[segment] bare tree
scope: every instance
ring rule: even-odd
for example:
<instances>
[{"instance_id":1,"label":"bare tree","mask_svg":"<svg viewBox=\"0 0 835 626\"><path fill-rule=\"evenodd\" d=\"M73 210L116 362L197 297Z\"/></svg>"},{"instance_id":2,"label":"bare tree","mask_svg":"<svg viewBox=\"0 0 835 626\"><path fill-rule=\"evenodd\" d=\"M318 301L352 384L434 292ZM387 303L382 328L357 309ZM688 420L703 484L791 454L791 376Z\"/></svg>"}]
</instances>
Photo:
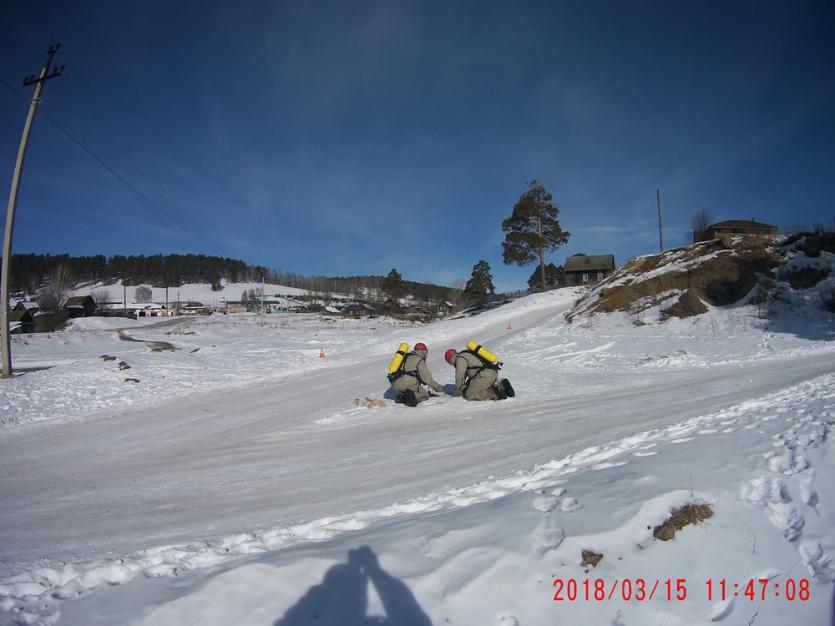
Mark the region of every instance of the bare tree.
<instances>
[{"instance_id":1,"label":"bare tree","mask_svg":"<svg viewBox=\"0 0 835 626\"><path fill-rule=\"evenodd\" d=\"M54 269L49 278L38 299L39 307L44 311L56 311L62 308L66 301L72 286L71 281L71 274L69 266L65 264L60 264Z\"/></svg>"},{"instance_id":2,"label":"bare tree","mask_svg":"<svg viewBox=\"0 0 835 626\"><path fill-rule=\"evenodd\" d=\"M146 303L151 301L152 297L152 291L148 286L142 285L137 287L135 291L134 298L137 303Z\"/></svg>"},{"instance_id":3,"label":"bare tree","mask_svg":"<svg viewBox=\"0 0 835 626\"><path fill-rule=\"evenodd\" d=\"M111 301L111 295L108 289L99 289L92 292L93 299L98 307L102 308L103 306Z\"/></svg>"},{"instance_id":4,"label":"bare tree","mask_svg":"<svg viewBox=\"0 0 835 626\"><path fill-rule=\"evenodd\" d=\"M709 211L705 208L701 208L691 219L691 231L705 233L709 225L713 223L713 218Z\"/></svg>"}]
</instances>

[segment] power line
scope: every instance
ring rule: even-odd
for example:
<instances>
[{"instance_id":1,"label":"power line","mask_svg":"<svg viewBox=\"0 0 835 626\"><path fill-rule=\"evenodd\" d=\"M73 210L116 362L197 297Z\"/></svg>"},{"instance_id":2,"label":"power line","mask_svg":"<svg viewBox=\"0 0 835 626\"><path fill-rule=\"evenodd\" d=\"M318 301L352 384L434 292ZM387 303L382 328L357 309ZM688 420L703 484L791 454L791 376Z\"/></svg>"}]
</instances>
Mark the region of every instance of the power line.
<instances>
[{"instance_id":1,"label":"power line","mask_svg":"<svg viewBox=\"0 0 835 626\"><path fill-rule=\"evenodd\" d=\"M206 246L221 257L229 256L220 251L198 233L185 226L175 217L170 214L120 174L55 119L49 113L41 113L58 129L112 175L132 191L146 206L155 210L172 224L194 239L200 244ZM14 93L23 99L29 101L27 97L19 92L5 81L0 78L1 83Z\"/></svg>"},{"instance_id":2,"label":"power line","mask_svg":"<svg viewBox=\"0 0 835 626\"><path fill-rule=\"evenodd\" d=\"M116 126L112 117L108 114L107 110L98 105L98 101L92 94L92 90L83 76L79 75L79 82L87 93L89 99L97 108L106 122L115 140L120 146L137 171L151 187L155 187L160 197L170 210L188 223L191 217L179 204L167 190L138 151L136 151ZM213 250L221 256L229 256L219 250L212 241L207 238L201 230L192 225L190 229L208 248Z\"/></svg>"}]
</instances>

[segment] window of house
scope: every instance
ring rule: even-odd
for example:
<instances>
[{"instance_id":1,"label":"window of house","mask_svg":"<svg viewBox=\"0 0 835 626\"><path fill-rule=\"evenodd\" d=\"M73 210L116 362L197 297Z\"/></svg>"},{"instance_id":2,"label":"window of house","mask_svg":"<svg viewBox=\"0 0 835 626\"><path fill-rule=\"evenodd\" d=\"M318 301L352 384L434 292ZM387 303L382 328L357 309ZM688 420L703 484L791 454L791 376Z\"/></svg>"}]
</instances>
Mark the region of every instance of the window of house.
<instances>
[{"instance_id":1,"label":"window of house","mask_svg":"<svg viewBox=\"0 0 835 626\"><path fill-rule=\"evenodd\" d=\"M604 277L604 273L602 272L597 272L597 279L598 281L602 281Z\"/></svg>"},{"instance_id":2,"label":"window of house","mask_svg":"<svg viewBox=\"0 0 835 626\"><path fill-rule=\"evenodd\" d=\"M583 273L582 276L582 282L585 283L589 282L589 274L587 273Z\"/></svg>"}]
</instances>

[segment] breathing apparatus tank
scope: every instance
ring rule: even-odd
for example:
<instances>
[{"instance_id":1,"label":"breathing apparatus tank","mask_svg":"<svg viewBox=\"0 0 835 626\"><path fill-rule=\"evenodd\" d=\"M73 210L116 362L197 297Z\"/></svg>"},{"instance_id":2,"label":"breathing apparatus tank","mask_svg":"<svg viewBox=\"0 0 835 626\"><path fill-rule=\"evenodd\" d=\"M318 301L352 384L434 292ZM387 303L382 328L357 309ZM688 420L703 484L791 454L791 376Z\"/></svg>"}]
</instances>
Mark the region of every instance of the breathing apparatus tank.
<instances>
[{"instance_id":1,"label":"breathing apparatus tank","mask_svg":"<svg viewBox=\"0 0 835 626\"><path fill-rule=\"evenodd\" d=\"M394 374L399 370L402 363L406 356L409 351L409 346L405 343L401 343L398 348L389 365L388 370L390 374Z\"/></svg>"},{"instance_id":2,"label":"breathing apparatus tank","mask_svg":"<svg viewBox=\"0 0 835 626\"><path fill-rule=\"evenodd\" d=\"M494 365L498 363L498 357L481 345L473 341L469 341L466 345L467 349L471 351L484 360Z\"/></svg>"}]
</instances>

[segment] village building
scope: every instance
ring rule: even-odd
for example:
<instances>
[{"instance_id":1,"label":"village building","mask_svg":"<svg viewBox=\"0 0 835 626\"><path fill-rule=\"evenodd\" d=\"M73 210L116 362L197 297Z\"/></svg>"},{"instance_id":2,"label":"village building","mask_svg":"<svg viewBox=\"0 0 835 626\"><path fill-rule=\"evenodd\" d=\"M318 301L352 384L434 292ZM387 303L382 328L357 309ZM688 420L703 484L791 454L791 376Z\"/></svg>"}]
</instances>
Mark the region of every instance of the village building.
<instances>
[{"instance_id":1,"label":"village building","mask_svg":"<svg viewBox=\"0 0 835 626\"><path fill-rule=\"evenodd\" d=\"M693 242L696 243L720 238L728 236L732 237L741 236L757 236L764 237L777 235L778 227L752 220L727 220L710 225L703 231L698 230L693 232Z\"/></svg>"},{"instance_id":2,"label":"village building","mask_svg":"<svg viewBox=\"0 0 835 626\"><path fill-rule=\"evenodd\" d=\"M20 334L34 332L35 328L34 314L38 309L27 310L25 307L19 308L16 307L9 312L9 330L10 334Z\"/></svg>"},{"instance_id":3,"label":"village building","mask_svg":"<svg viewBox=\"0 0 835 626\"><path fill-rule=\"evenodd\" d=\"M33 316L40 308L39 303L32 301L25 301L21 300L16 303L12 310L30 310Z\"/></svg>"},{"instance_id":4,"label":"village building","mask_svg":"<svg viewBox=\"0 0 835 626\"><path fill-rule=\"evenodd\" d=\"M342 306L340 312L343 316L357 319L363 317L369 317L375 315L376 311L372 306L366 303L353 303Z\"/></svg>"},{"instance_id":5,"label":"village building","mask_svg":"<svg viewBox=\"0 0 835 626\"><path fill-rule=\"evenodd\" d=\"M564 264L565 286L575 286L592 285L600 282L616 270L614 255L587 255L580 253L569 257Z\"/></svg>"},{"instance_id":6,"label":"village building","mask_svg":"<svg viewBox=\"0 0 835 626\"><path fill-rule=\"evenodd\" d=\"M67 313L68 317L72 318L92 316L96 314L98 308L92 296L88 295L86 296L75 296L68 298L63 308Z\"/></svg>"},{"instance_id":7,"label":"village building","mask_svg":"<svg viewBox=\"0 0 835 626\"><path fill-rule=\"evenodd\" d=\"M139 304L131 304L128 308L132 308L136 318L143 317L151 317L170 316L175 314L174 309L167 309L165 305L156 303L141 303Z\"/></svg>"}]
</instances>

